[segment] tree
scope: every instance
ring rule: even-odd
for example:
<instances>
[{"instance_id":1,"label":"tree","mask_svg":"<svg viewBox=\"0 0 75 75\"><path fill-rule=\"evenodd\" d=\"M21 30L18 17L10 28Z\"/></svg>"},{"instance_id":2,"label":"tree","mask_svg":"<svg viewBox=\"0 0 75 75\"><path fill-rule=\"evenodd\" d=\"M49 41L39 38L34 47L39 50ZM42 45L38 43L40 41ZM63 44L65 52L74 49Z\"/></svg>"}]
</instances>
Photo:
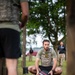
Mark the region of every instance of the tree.
<instances>
[{"instance_id":1,"label":"tree","mask_svg":"<svg viewBox=\"0 0 75 75\"><path fill-rule=\"evenodd\" d=\"M67 24L66 22L67 26L67 75L75 75L75 64L74 66L75 62L75 7L74 9L75 5L74 2L75 4L75 0L67 0Z\"/></svg>"},{"instance_id":2,"label":"tree","mask_svg":"<svg viewBox=\"0 0 75 75\"><path fill-rule=\"evenodd\" d=\"M34 0L29 2L30 11L30 15L28 25L27 27L29 30L28 34L40 33L40 29L38 28L42 27L42 33L41 31L42 36L47 37L48 37L52 44L54 48L55 49L59 42L64 39L66 35L65 28L66 24L65 26L65 1L59 0L55 2L52 1L54 0L44 0L42 3L42 0L41 1L40 3L40 0L36 0L35 2ZM60 40L58 40L58 35L60 35L62 34L65 36Z\"/></svg>"},{"instance_id":3,"label":"tree","mask_svg":"<svg viewBox=\"0 0 75 75\"><path fill-rule=\"evenodd\" d=\"M23 39L22 52L22 56L23 54L22 60L22 64L23 70L23 74L25 74L26 61L26 54L25 56L26 52L26 24L23 29Z\"/></svg>"}]
</instances>

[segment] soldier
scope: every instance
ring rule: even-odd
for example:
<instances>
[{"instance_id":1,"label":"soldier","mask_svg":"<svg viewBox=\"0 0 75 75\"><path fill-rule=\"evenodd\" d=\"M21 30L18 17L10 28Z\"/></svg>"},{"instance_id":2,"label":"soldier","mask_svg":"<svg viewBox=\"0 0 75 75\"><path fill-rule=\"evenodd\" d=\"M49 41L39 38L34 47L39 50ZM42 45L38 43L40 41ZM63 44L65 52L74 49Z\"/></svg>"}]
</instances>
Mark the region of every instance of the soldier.
<instances>
[{"instance_id":1,"label":"soldier","mask_svg":"<svg viewBox=\"0 0 75 75\"><path fill-rule=\"evenodd\" d=\"M32 57L33 51L32 47L30 47L29 54L29 61L32 61Z\"/></svg>"},{"instance_id":2,"label":"soldier","mask_svg":"<svg viewBox=\"0 0 75 75\"><path fill-rule=\"evenodd\" d=\"M58 47L57 51L58 49L58 58L59 66L62 66L62 64L65 59L66 49L63 42L61 41L59 46Z\"/></svg>"},{"instance_id":3,"label":"soldier","mask_svg":"<svg viewBox=\"0 0 75 75\"><path fill-rule=\"evenodd\" d=\"M6 66L8 71L8 75L17 75L17 59L21 56L20 47L20 28L25 27L23 26L27 23L28 17L28 4L27 0L0 0L0 59L4 57L6 61ZM19 17L21 13L20 14L20 9L22 10L21 23L19 26L19 21L20 17Z\"/></svg>"},{"instance_id":4,"label":"soldier","mask_svg":"<svg viewBox=\"0 0 75 75\"><path fill-rule=\"evenodd\" d=\"M38 75L41 75L39 74L41 70L42 71L46 73L48 75L61 75L62 71L60 67L57 67L57 57L55 51L49 48L49 43L50 45L49 40L44 40L43 42L43 46L44 48L38 52L36 57L35 66L29 66L28 69L31 73ZM39 61L41 61L41 65L39 65Z\"/></svg>"}]
</instances>

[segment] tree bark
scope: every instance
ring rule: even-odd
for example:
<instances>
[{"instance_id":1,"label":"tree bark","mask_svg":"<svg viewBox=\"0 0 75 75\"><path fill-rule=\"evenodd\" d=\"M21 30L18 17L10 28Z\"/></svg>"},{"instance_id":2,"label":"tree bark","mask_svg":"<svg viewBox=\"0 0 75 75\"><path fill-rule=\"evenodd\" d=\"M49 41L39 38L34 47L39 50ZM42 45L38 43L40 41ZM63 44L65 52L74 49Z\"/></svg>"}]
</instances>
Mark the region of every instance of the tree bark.
<instances>
[{"instance_id":1,"label":"tree bark","mask_svg":"<svg viewBox=\"0 0 75 75\"><path fill-rule=\"evenodd\" d=\"M75 0L67 0L67 23L66 21L67 25L67 75L75 75L75 64L74 66L75 62Z\"/></svg>"},{"instance_id":2,"label":"tree bark","mask_svg":"<svg viewBox=\"0 0 75 75\"><path fill-rule=\"evenodd\" d=\"M24 74L24 70L26 69L24 69L26 66L26 54L25 56L26 52L26 24L23 29L23 45L22 56L23 54L22 62L23 72Z\"/></svg>"}]
</instances>

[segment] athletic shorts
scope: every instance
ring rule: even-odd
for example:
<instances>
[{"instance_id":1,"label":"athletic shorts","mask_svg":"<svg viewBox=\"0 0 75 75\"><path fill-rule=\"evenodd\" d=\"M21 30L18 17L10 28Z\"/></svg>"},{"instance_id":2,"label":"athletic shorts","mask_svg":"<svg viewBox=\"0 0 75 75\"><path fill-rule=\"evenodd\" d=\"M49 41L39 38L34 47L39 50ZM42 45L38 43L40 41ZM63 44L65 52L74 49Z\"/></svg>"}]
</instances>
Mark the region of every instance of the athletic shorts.
<instances>
[{"instance_id":1,"label":"athletic shorts","mask_svg":"<svg viewBox=\"0 0 75 75\"><path fill-rule=\"evenodd\" d=\"M46 66L48 67L40 66L39 67L43 73L44 72L46 75L50 75L52 74L47 74L52 70L52 66ZM53 75L61 75L59 74L54 74L57 72L53 71Z\"/></svg>"},{"instance_id":2,"label":"athletic shorts","mask_svg":"<svg viewBox=\"0 0 75 75\"><path fill-rule=\"evenodd\" d=\"M44 67L45 66L40 66L38 67L42 70L41 71L51 72L50 71L52 68L52 66Z\"/></svg>"},{"instance_id":3,"label":"athletic shorts","mask_svg":"<svg viewBox=\"0 0 75 75\"><path fill-rule=\"evenodd\" d=\"M7 28L4 28L0 29L0 58L4 57L7 58L12 59L16 59L20 57L21 56L20 43L20 33L18 31L11 29Z\"/></svg>"}]
</instances>

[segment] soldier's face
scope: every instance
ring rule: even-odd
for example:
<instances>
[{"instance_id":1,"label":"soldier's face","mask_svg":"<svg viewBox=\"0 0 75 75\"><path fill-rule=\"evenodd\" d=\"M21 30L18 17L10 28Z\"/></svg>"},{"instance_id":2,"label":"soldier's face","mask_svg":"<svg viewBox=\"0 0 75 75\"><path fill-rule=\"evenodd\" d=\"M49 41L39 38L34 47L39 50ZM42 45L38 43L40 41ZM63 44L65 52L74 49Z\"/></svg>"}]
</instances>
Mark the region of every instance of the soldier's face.
<instances>
[{"instance_id":1,"label":"soldier's face","mask_svg":"<svg viewBox=\"0 0 75 75\"><path fill-rule=\"evenodd\" d=\"M47 50L49 49L49 44L50 46L49 42L44 42L43 45L44 49Z\"/></svg>"},{"instance_id":2,"label":"soldier's face","mask_svg":"<svg viewBox=\"0 0 75 75\"><path fill-rule=\"evenodd\" d=\"M63 45L63 42L60 42L60 45Z\"/></svg>"}]
</instances>

